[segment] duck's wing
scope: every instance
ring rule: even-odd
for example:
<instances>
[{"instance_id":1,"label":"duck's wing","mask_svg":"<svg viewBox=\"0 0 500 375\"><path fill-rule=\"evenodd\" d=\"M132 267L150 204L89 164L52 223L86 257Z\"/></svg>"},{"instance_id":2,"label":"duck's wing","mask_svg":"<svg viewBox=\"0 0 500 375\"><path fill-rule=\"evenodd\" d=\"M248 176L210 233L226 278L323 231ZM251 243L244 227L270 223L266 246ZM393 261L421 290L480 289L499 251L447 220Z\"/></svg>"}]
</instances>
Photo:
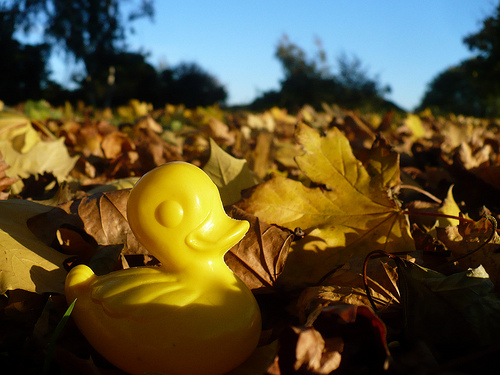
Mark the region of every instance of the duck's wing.
<instances>
[{"instance_id":1,"label":"duck's wing","mask_svg":"<svg viewBox=\"0 0 500 375\"><path fill-rule=\"evenodd\" d=\"M138 319L151 318L164 314L168 309L184 306L195 301L201 294L191 287L178 275L174 273L167 273L160 269L151 267L138 267L115 272L99 277L91 286L91 296L93 301L100 304L109 315L119 317L130 317Z\"/></svg>"}]
</instances>

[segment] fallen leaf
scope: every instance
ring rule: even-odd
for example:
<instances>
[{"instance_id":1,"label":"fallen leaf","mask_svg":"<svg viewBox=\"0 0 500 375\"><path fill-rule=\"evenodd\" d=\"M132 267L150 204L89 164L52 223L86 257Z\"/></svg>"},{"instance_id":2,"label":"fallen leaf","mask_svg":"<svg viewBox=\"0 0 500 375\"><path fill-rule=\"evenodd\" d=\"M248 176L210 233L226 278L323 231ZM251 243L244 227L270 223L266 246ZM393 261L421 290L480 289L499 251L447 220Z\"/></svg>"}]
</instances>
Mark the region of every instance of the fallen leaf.
<instances>
[{"instance_id":1,"label":"fallen leaf","mask_svg":"<svg viewBox=\"0 0 500 375\"><path fill-rule=\"evenodd\" d=\"M92 238L96 245L103 246L124 244L123 254L148 254L147 250L139 243L133 234L126 219L126 207L130 190L117 190L103 193L97 193L81 199L73 200L34 217L29 222L29 227L35 234L47 244L56 243L57 230L62 227L66 227L78 229Z\"/></svg>"},{"instance_id":2,"label":"fallen leaf","mask_svg":"<svg viewBox=\"0 0 500 375\"><path fill-rule=\"evenodd\" d=\"M438 361L442 361L457 358L485 346L495 344L500 333L500 298L493 290L493 284L482 266L462 272L446 276L435 271L421 267L413 263L397 258L398 284L401 297L401 304L404 308L404 335L409 342L424 341Z\"/></svg>"},{"instance_id":3,"label":"fallen leaf","mask_svg":"<svg viewBox=\"0 0 500 375\"><path fill-rule=\"evenodd\" d=\"M456 163L486 183L496 188L496 189L500 188L500 166L497 161L493 163L491 160L494 153L492 146L488 144L484 145L477 150L473 150L469 144L464 142L457 149L455 159Z\"/></svg>"},{"instance_id":4,"label":"fallen leaf","mask_svg":"<svg viewBox=\"0 0 500 375\"><path fill-rule=\"evenodd\" d=\"M244 200L239 206L264 221L291 229L300 228L308 235L294 244L284 272L292 286L318 282L325 274L347 262L352 257L363 259L371 250L380 249L387 251L410 251L414 249L414 244L410 236L408 221L396 201L390 198L388 189L382 185L386 178L371 178L367 171L354 156L346 138L335 128L329 131L325 137L321 137L315 130L303 124L299 124L296 134L299 143L303 145L305 154L296 158L297 163L306 176L315 183L326 186L309 188L297 181L277 176L257 186L250 197Z\"/></svg>"},{"instance_id":5,"label":"fallen leaf","mask_svg":"<svg viewBox=\"0 0 500 375\"><path fill-rule=\"evenodd\" d=\"M237 367L224 375L260 375L265 374L267 369L268 369L276 355L278 348L278 344L277 339L269 344L260 346L260 344L247 360Z\"/></svg>"},{"instance_id":6,"label":"fallen leaf","mask_svg":"<svg viewBox=\"0 0 500 375\"><path fill-rule=\"evenodd\" d=\"M163 130L162 126L155 121L151 116L147 115L147 117L144 113L145 116L141 118L136 122L135 127L140 128L146 128L151 130L155 132L156 133L161 133Z\"/></svg>"},{"instance_id":7,"label":"fallen leaf","mask_svg":"<svg viewBox=\"0 0 500 375\"><path fill-rule=\"evenodd\" d=\"M320 333L313 328L290 327L286 329L281 338L283 342L279 352L279 365L281 374L329 374L339 368L342 358L341 353L343 349L343 341L340 339L331 341L328 346Z\"/></svg>"},{"instance_id":8,"label":"fallen leaf","mask_svg":"<svg viewBox=\"0 0 500 375\"><path fill-rule=\"evenodd\" d=\"M500 254L498 251L500 248L500 237L497 232L492 239L487 243L494 229L492 223L485 217L476 222L470 223L461 223L457 226L450 226L446 228L437 228L437 237L451 252L451 259L459 259L456 263L464 271L470 268L475 268L483 264L486 271L490 276L491 280L498 290L500 287Z\"/></svg>"},{"instance_id":9,"label":"fallen leaf","mask_svg":"<svg viewBox=\"0 0 500 375\"><path fill-rule=\"evenodd\" d=\"M69 156L68 152L64 144L64 138L60 138L55 141L43 141L37 142L27 153L20 153L14 149L9 141L0 140L0 150L5 158L5 162L11 167L6 172L7 176L12 177L28 178L31 175L36 176L45 173L52 173L58 182L63 182L75 165L78 158L77 156L73 157ZM17 193L21 191L22 187L22 181L19 181L12 186L13 193Z\"/></svg>"},{"instance_id":10,"label":"fallen leaf","mask_svg":"<svg viewBox=\"0 0 500 375\"><path fill-rule=\"evenodd\" d=\"M41 140L40 136L34 128L28 118L24 115L12 112L0 111L0 140L6 140L10 142L15 150L20 153L26 153L37 143Z\"/></svg>"},{"instance_id":11,"label":"fallen leaf","mask_svg":"<svg viewBox=\"0 0 500 375\"><path fill-rule=\"evenodd\" d=\"M250 152L250 156L251 168L259 178L264 178L267 174L269 170L272 160L271 154L273 149L273 145L274 137L273 133L265 132L260 132L256 139L255 148Z\"/></svg>"},{"instance_id":12,"label":"fallen leaf","mask_svg":"<svg viewBox=\"0 0 500 375\"><path fill-rule=\"evenodd\" d=\"M334 304L318 308L303 326L291 326L284 330L280 338L280 348L278 354L278 362L281 375L296 374L329 374L336 370L349 373L380 373L388 368L390 356L386 341L386 329L384 324L368 307L343 304Z\"/></svg>"},{"instance_id":13,"label":"fallen leaf","mask_svg":"<svg viewBox=\"0 0 500 375\"><path fill-rule=\"evenodd\" d=\"M246 220L250 222L250 229L242 240L226 253L224 259L226 263L233 271L250 289L260 292L271 292L276 283L278 278L283 271L293 237L292 233L262 222L257 218L233 206L229 208L228 215L236 219L242 220Z\"/></svg>"},{"instance_id":14,"label":"fallen leaf","mask_svg":"<svg viewBox=\"0 0 500 375\"><path fill-rule=\"evenodd\" d=\"M378 136L373 143L368 156L366 167L368 173L371 177L371 182L375 189L382 187L393 189L399 186L401 182L399 164L400 155L390 147L386 140Z\"/></svg>"},{"instance_id":15,"label":"fallen leaf","mask_svg":"<svg viewBox=\"0 0 500 375\"><path fill-rule=\"evenodd\" d=\"M449 189L446 197L443 201L442 205L439 207L438 212L442 213L446 215L454 216L459 217L461 213L461 211L454 199L453 194L453 184ZM456 219L441 217L437 218L439 227L445 227L449 225L458 225L460 221Z\"/></svg>"},{"instance_id":16,"label":"fallen leaf","mask_svg":"<svg viewBox=\"0 0 500 375\"><path fill-rule=\"evenodd\" d=\"M134 150L135 146L129 138L123 133L116 131L108 134L104 136L101 143L101 147L104 153L104 156L109 159L113 159L117 157L122 153Z\"/></svg>"},{"instance_id":17,"label":"fallen leaf","mask_svg":"<svg viewBox=\"0 0 500 375\"><path fill-rule=\"evenodd\" d=\"M419 116L414 114L409 113L404 121L404 126L408 129L410 130L413 139L418 139L423 138L426 134L426 129L425 129Z\"/></svg>"},{"instance_id":18,"label":"fallen leaf","mask_svg":"<svg viewBox=\"0 0 500 375\"><path fill-rule=\"evenodd\" d=\"M228 125L216 118L212 116L208 116L208 123L205 128L207 133L209 137L214 139L221 144L225 146L230 146L234 144L236 137L234 133L230 129Z\"/></svg>"},{"instance_id":19,"label":"fallen leaf","mask_svg":"<svg viewBox=\"0 0 500 375\"><path fill-rule=\"evenodd\" d=\"M225 206L233 204L241 199L241 191L255 185L258 181L257 177L250 170L245 159L238 159L234 157L222 150L213 139L210 139L210 157L203 169L217 186L219 190L224 207Z\"/></svg>"},{"instance_id":20,"label":"fallen leaf","mask_svg":"<svg viewBox=\"0 0 500 375\"><path fill-rule=\"evenodd\" d=\"M322 285L309 287L304 289L301 294L296 305L297 315L304 322L307 316L322 306L327 306L334 303L341 303L360 306L370 306L370 302L367 296L363 280L363 275L352 270L352 266L346 265L337 270L324 281ZM392 305L399 303L397 293L393 292L394 288L390 289L380 284L372 278L368 277L368 284L371 296L380 310L385 310ZM377 279L382 279L377 275L370 273L370 275ZM384 272L383 276L387 275Z\"/></svg>"},{"instance_id":21,"label":"fallen leaf","mask_svg":"<svg viewBox=\"0 0 500 375\"><path fill-rule=\"evenodd\" d=\"M0 295L8 290L21 289L32 292L41 293L63 293L66 273L63 267L63 262L67 256L46 245L35 236L27 226L27 220L36 215L48 212L52 207L39 204L25 200L6 200L0 202Z\"/></svg>"},{"instance_id":22,"label":"fallen leaf","mask_svg":"<svg viewBox=\"0 0 500 375\"><path fill-rule=\"evenodd\" d=\"M146 173L152 169L167 162L173 161L184 160L178 152L176 146L167 143L155 132L149 128L141 128L137 126L134 129L134 133L132 137L132 140L135 145L135 149L138 155L138 163L140 164L137 168L141 175Z\"/></svg>"},{"instance_id":23,"label":"fallen leaf","mask_svg":"<svg viewBox=\"0 0 500 375\"><path fill-rule=\"evenodd\" d=\"M299 145L287 142L279 142L275 142L276 146L275 156L275 160L279 163L284 167L288 169L297 168L297 165L295 161L295 158L303 153Z\"/></svg>"},{"instance_id":24,"label":"fallen leaf","mask_svg":"<svg viewBox=\"0 0 500 375\"><path fill-rule=\"evenodd\" d=\"M275 122L273 117L269 111L267 111L261 114L255 114L249 113L247 116L247 126L252 129L261 131L266 130L269 132L273 132L275 128Z\"/></svg>"}]
</instances>

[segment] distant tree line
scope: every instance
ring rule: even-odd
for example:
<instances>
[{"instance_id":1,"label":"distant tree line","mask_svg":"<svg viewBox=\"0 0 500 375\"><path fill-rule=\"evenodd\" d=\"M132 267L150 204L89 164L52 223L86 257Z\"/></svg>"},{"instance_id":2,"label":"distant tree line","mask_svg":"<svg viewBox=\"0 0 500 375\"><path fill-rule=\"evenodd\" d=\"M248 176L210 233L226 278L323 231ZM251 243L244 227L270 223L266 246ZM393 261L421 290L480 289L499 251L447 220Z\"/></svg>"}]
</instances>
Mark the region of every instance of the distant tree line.
<instances>
[{"instance_id":1,"label":"distant tree line","mask_svg":"<svg viewBox=\"0 0 500 375\"><path fill-rule=\"evenodd\" d=\"M492 15L484 19L480 30L465 37L463 41L470 50L477 54L473 57L464 61L441 72L431 81L418 109L430 108L434 112L440 114L450 113L461 114L479 117L500 117L500 2L496 7Z\"/></svg>"},{"instance_id":2,"label":"distant tree line","mask_svg":"<svg viewBox=\"0 0 500 375\"><path fill-rule=\"evenodd\" d=\"M335 103L343 107L380 111L398 108L394 104L384 99L385 95L391 91L390 86L380 84L378 77L370 77L360 60L354 56L350 58L344 53L337 58L337 74L332 72L327 60L325 52L318 39L316 43L319 52L312 58L308 57L304 50L284 36L279 42L275 55L281 64L285 78L280 82L280 89L264 92L252 103L251 108L258 110L269 107L274 105L285 108L293 112L308 104L319 109L323 103Z\"/></svg>"},{"instance_id":3,"label":"distant tree line","mask_svg":"<svg viewBox=\"0 0 500 375\"><path fill-rule=\"evenodd\" d=\"M183 103L189 107L222 103L228 98L225 88L210 74L195 63L184 63L163 69L156 69L146 61L147 54L128 51L125 41L125 30L133 21L142 17L154 18L153 0L141 0L124 20L120 7L124 0L0 0L0 48L2 55L0 66L3 76L0 82L0 99L9 104L15 104L28 99L46 99L54 104L80 99L97 106L119 105L133 98L149 101L156 105ZM49 79L48 60L53 49L59 49L84 66L84 70L74 75L73 80L79 88L71 91ZM28 33L36 27L43 27L44 43L33 45L20 43L13 34L22 30Z\"/></svg>"},{"instance_id":4,"label":"distant tree line","mask_svg":"<svg viewBox=\"0 0 500 375\"><path fill-rule=\"evenodd\" d=\"M125 32L137 18L154 18L154 0L128 0L133 9L126 17L119 6L126 0L0 0L0 70L3 74L0 83L0 99L8 104L15 104L30 99L46 99L54 104L60 104L67 100L75 101L80 99L95 106L114 106L122 104L133 98L150 102L157 106L182 103L189 107L202 106L226 102L227 91L215 78L196 63L182 63L172 67L157 69L147 62L147 53L129 51L126 44ZM251 109L260 110L274 106L284 107L293 112L308 104L320 109L322 102L335 103L343 107L379 111L398 108L385 98L391 87L381 84L378 77L370 75L357 57L338 56L334 70L328 63L325 52L319 42L317 54L310 58L302 48L283 37L277 45L275 56L282 66L283 74L279 89L263 92L249 105ZM500 117L500 2L492 15L483 20L481 30L464 38L464 42L475 56L445 70L432 79L418 109L431 108L434 113L459 113L480 117ZM53 51L61 51L85 68L72 76L77 89L70 90L49 79L48 59ZM43 29L43 42L38 44L24 44L16 38L22 32L29 33Z\"/></svg>"},{"instance_id":5,"label":"distant tree line","mask_svg":"<svg viewBox=\"0 0 500 375\"><path fill-rule=\"evenodd\" d=\"M195 63L184 63L163 69L157 69L148 63L146 54L127 50L125 39L125 29L135 20L142 17L154 18L153 0L137 0L133 3L135 8L126 18L121 12L120 6L125 0L0 0L0 47L3 53L0 63L3 72L8 72L0 82L0 99L10 105L29 99L45 99L54 104L81 99L90 104L98 106L116 106L134 98L150 102L157 106L167 103L182 103L189 107L225 102L227 95L225 88L210 74ZM294 111L306 104L320 107L322 102L333 103L348 107L366 106L374 108L393 106L382 98L391 89L387 86L381 87L377 78L370 77L357 58L349 59L345 54L338 59L338 74L332 74L326 60L326 54L318 42L318 55L311 59L307 57L304 51L285 37L280 41L275 54L283 67L284 75L280 90L265 92L249 106L254 109L268 108L276 105ZM74 74L73 81L79 88L70 90L49 79L48 59L53 50L64 51L66 56L83 65L84 69ZM44 42L36 45L24 44L15 39L15 32L21 30L29 33L34 27L43 28Z\"/></svg>"}]
</instances>

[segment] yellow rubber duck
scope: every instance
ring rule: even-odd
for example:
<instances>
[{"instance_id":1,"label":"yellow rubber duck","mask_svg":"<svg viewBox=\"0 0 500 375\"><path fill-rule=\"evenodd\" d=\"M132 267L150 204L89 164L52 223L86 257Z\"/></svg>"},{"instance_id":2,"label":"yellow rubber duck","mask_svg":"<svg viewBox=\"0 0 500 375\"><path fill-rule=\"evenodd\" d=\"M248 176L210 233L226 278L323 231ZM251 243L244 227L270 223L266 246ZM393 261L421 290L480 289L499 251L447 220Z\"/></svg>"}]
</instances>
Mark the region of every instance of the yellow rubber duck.
<instances>
[{"instance_id":1,"label":"yellow rubber duck","mask_svg":"<svg viewBox=\"0 0 500 375\"><path fill-rule=\"evenodd\" d=\"M261 319L259 307L251 291L223 262L224 253L243 238L250 223L229 218L223 208L217 187L200 168L184 162L172 162L160 166L143 176L132 189L127 206L127 214L130 227L138 239L162 264L158 267L137 267L113 272L103 276L96 276L90 268L84 265L75 266L67 275L65 288L68 304L77 299L72 315L77 325L92 346L108 360L119 368L131 374L223 374L238 366L251 354L257 345L261 330Z\"/></svg>"}]
</instances>

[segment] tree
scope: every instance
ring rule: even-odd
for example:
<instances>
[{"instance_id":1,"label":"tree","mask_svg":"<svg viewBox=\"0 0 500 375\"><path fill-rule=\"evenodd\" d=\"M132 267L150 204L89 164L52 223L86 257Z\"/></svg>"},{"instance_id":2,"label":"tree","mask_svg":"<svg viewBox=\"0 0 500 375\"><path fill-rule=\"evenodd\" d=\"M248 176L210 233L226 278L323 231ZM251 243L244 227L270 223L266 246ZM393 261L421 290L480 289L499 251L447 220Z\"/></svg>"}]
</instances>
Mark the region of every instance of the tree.
<instances>
[{"instance_id":1,"label":"tree","mask_svg":"<svg viewBox=\"0 0 500 375\"><path fill-rule=\"evenodd\" d=\"M482 116L482 106L476 89L473 82L473 77L469 74L465 63L454 67L453 66L442 72L435 77L430 84L418 109L422 110L429 107L433 112L438 114L457 113L474 116Z\"/></svg>"},{"instance_id":2,"label":"tree","mask_svg":"<svg viewBox=\"0 0 500 375\"><path fill-rule=\"evenodd\" d=\"M154 13L153 0L141 0L135 9L129 13L127 19L123 17L120 6L123 1L114 0L8 0L4 3L4 7L16 11L15 28L23 28L27 33L36 25L42 26L47 43L60 48L77 61L82 61L85 67L86 86L98 91L101 86L105 86L111 63L121 54L126 52L125 35L125 29L132 21L142 17L153 17ZM101 95L97 91L93 96L97 98Z\"/></svg>"},{"instance_id":3,"label":"tree","mask_svg":"<svg viewBox=\"0 0 500 375\"><path fill-rule=\"evenodd\" d=\"M280 61L286 80L296 76L301 76L313 79L316 78L328 78L330 74L328 67L326 64L326 54L319 40L316 40L316 44L318 48L318 52L316 58L312 59L308 59L304 50L297 45L291 42L285 34L279 42L274 56Z\"/></svg>"},{"instance_id":4,"label":"tree","mask_svg":"<svg viewBox=\"0 0 500 375\"><path fill-rule=\"evenodd\" d=\"M483 117L500 115L500 2L495 9L492 15L483 20L481 29L477 32L466 36L463 41L471 51L476 53L475 56L438 74L431 82L418 109L429 107L438 112L451 112Z\"/></svg>"},{"instance_id":5,"label":"tree","mask_svg":"<svg viewBox=\"0 0 500 375\"><path fill-rule=\"evenodd\" d=\"M20 15L19 9L15 8L6 8L4 4L0 4L0 49L2 52L2 57L0 60L0 71L4 72L0 81L0 98L8 104L16 104L20 101L28 97L35 99L41 98L43 89L50 83L47 79L48 74L47 63L50 47L46 44L31 45L27 44L23 44L14 39L13 35Z\"/></svg>"},{"instance_id":6,"label":"tree","mask_svg":"<svg viewBox=\"0 0 500 375\"><path fill-rule=\"evenodd\" d=\"M492 60L491 63L500 64L500 2L495 9L493 14L482 21L482 28L477 32L466 36L463 40L471 51L476 51L487 60Z\"/></svg>"},{"instance_id":7,"label":"tree","mask_svg":"<svg viewBox=\"0 0 500 375\"><path fill-rule=\"evenodd\" d=\"M381 86L377 76L370 78L368 73L368 69L364 67L360 59L356 56L350 57L344 53L337 57L338 71L337 80L342 88L342 102L348 107L355 107L361 105L365 105L369 103L377 105L382 104L384 95L390 93L391 89L389 85Z\"/></svg>"},{"instance_id":8,"label":"tree","mask_svg":"<svg viewBox=\"0 0 500 375\"><path fill-rule=\"evenodd\" d=\"M172 69L165 69L159 73L161 90L157 99L158 104L164 104L167 102L173 104L183 104L190 109L199 106L208 106L216 103L223 104L227 98L227 90L217 81L218 80L195 63L181 63Z\"/></svg>"},{"instance_id":9,"label":"tree","mask_svg":"<svg viewBox=\"0 0 500 375\"><path fill-rule=\"evenodd\" d=\"M338 76L332 73L327 62L326 53L317 39L316 43L318 50L314 58L308 58L304 50L292 42L285 36L280 41L276 50L275 56L281 64L284 75L279 92L274 90L262 93L250 106L257 110L274 106L284 107L293 112L299 109L306 104L319 108L323 102L334 103L350 108L365 106L370 106L374 109L395 106L383 100L383 96L391 89L387 86L382 88L377 77L371 79L358 58L350 60L344 55L340 56L338 60L339 70Z\"/></svg>"}]
</instances>

